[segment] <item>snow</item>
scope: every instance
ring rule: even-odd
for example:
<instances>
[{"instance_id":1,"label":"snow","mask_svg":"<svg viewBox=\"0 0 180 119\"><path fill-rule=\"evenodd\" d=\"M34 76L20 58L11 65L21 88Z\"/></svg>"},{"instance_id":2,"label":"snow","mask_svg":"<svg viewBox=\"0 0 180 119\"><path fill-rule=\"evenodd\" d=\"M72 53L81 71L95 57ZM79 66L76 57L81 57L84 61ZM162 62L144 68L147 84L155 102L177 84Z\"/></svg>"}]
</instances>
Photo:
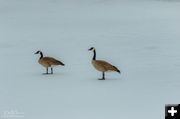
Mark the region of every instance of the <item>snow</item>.
<instances>
[{"instance_id":1,"label":"snow","mask_svg":"<svg viewBox=\"0 0 180 119\"><path fill-rule=\"evenodd\" d=\"M4 112L12 111L23 112L25 119L164 119L164 110L165 104L179 103L180 95L178 91L180 88L180 55L179 51L180 37L179 31L180 23L180 18L179 14L180 8L180 2L176 1L172 2L156 0L131 0L127 1L123 0L43 0L1 0L0 3L0 52L1 60L0 64L1 68L0 89L0 119ZM106 60L120 69L122 73L106 73L106 81L96 80L103 75L94 69L90 62L94 53L87 51L91 47L96 47L97 59ZM51 56L65 63L65 67L54 67L54 75L42 75L47 70L38 64L38 60L39 56L33 54L40 49L46 56Z\"/></svg>"}]
</instances>

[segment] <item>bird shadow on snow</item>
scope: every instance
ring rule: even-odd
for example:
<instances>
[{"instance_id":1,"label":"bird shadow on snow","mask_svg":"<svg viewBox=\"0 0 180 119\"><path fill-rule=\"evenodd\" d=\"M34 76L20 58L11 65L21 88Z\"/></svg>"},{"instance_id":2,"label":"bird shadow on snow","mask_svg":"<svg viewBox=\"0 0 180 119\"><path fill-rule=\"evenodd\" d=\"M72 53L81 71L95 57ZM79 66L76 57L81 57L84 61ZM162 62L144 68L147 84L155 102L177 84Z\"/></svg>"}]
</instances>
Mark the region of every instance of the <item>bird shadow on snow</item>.
<instances>
[{"instance_id":1,"label":"bird shadow on snow","mask_svg":"<svg viewBox=\"0 0 180 119\"><path fill-rule=\"evenodd\" d=\"M102 78L95 78L94 80L102 81L111 80L123 80L120 78L105 78L105 80L102 80Z\"/></svg>"},{"instance_id":2,"label":"bird shadow on snow","mask_svg":"<svg viewBox=\"0 0 180 119\"><path fill-rule=\"evenodd\" d=\"M54 74L48 73L49 74L43 73L42 73L39 75L46 76L64 76L65 74L66 73L58 72L56 73L52 73Z\"/></svg>"},{"instance_id":3,"label":"bird shadow on snow","mask_svg":"<svg viewBox=\"0 0 180 119\"><path fill-rule=\"evenodd\" d=\"M58 79L64 77L65 73L52 73L54 74L48 73L50 74L42 73L35 73L35 76L41 79L42 77L44 80L45 76L46 78L57 79ZM61 77L61 76L62 76L63 77Z\"/></svg>"},{"instance_id":4,"label":"bird shadow on snow","mask_svg":"<svg viewBox=\"0 0 180 119\"><path fill-rule=\"evenodd\" d=\"M103 80L99 78L97 79L101 81L112 80L122 80L119 78L107 78L104 80Z\"/></svg>"}]
</instances>

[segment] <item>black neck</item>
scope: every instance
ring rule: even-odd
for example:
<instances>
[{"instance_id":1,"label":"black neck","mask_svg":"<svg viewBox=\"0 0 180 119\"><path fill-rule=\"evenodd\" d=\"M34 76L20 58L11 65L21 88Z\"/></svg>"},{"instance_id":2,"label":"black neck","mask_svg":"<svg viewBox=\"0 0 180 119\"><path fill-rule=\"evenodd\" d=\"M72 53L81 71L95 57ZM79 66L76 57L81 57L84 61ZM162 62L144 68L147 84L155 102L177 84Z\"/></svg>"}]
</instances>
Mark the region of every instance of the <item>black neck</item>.
<instances>
[{"instance_id":1,"label":"black neck","mask_svg":"<svg viewBox=\"0 0 180 119\"><path fill-rule=\"evenodd\" d=\"M43 54L44 53L40 52L40 59L43 58Z\"/></svg>"},{"instance_id":2,"label":"black neck","mask_svg":"<svg viewBox=\"0 0 180 119\"><path fill-rule=\"evenodd\" d=\"M94 48L94 53L93 60L96 60L96 52Z\"/></svg>"}]
</instances>

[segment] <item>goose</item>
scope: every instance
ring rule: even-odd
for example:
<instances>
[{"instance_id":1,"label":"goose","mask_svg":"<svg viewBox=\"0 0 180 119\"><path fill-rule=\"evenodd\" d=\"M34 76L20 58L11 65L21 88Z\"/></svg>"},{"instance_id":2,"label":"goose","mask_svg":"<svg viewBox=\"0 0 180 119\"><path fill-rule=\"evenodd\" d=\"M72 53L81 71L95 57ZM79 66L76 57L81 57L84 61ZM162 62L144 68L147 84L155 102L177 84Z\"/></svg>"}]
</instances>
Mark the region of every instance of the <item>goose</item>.
<instances>
[{"instance_id":1,"label":"goose","mask_svg":"<svg viewBox=\"0 0 180 119\"><path fill-rule=\"evenodd\" d=\"M43 53L40 51L38 51L34 54L40 54L40 57L38 61L39 63L40 64L44 67L46 68L46 74L48 74L48 69L50 66L51 70L51 74L53 74L53 67L56 66L60 65L64 66L64 65L61 61L54 59L56 58L48 57L43 57Z\"/></svg>"},{"instance_id":2,"label":"goose","mask_svg":"<svg viewBox=\"0 0 180 119\"><path fill-rule=\"evenodd\" d=\"M98 79L101 80L105 80L105 72L114 71L120 73L120 70L114 66L107 62L102 60L96 60L96 51L94 47L92 47L88 50L91 51L95 52L94 53L93 59L92 60L92 64L96 70L100 71L101 73L102 71L102 79Z\"/></svg>"}]
</instances>

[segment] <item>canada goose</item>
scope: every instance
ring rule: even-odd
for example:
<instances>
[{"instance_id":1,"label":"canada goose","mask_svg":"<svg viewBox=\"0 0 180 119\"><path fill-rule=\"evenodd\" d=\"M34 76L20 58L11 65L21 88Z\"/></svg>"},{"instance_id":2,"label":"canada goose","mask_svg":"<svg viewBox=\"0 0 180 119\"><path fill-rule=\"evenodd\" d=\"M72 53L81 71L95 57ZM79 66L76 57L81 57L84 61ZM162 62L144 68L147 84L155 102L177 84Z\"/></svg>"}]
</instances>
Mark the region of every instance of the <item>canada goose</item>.
<instances>
[{"instance_id":1,"label":"canada goose","mask_svg":"<svg viewBox=\"0 0 180 119\"><path fill-rule=\"evenodd\" d=\"M101 72L102 72L102 79L99 80L105 80L105 72L114 71L118 72L119 74L120 72L121 71L114 66L105 61L101 60L96 60L96 51L94 47L92 47L88 50L91 51L95 52L94 53L93 59L92 60L92 64L95 68L96 69Z\"/></svg>"},{"instance_id":2,"label":"canada goose","mask_svg":"<svg viewBox=\"0 0 180 119\"><path fill-rule=\"evenodd\" d=\"M64 65L61 61L56 60L55 58L49 57L43 57L43 53L40 51L38 51L34 54L40 54L40 57L38 61L39 63L40 64L46 68L46 74L48 74L48 68L51 67L51 74L53 74L53 67L59 65L65 66Z\"/></svg>"}]
</instances>

